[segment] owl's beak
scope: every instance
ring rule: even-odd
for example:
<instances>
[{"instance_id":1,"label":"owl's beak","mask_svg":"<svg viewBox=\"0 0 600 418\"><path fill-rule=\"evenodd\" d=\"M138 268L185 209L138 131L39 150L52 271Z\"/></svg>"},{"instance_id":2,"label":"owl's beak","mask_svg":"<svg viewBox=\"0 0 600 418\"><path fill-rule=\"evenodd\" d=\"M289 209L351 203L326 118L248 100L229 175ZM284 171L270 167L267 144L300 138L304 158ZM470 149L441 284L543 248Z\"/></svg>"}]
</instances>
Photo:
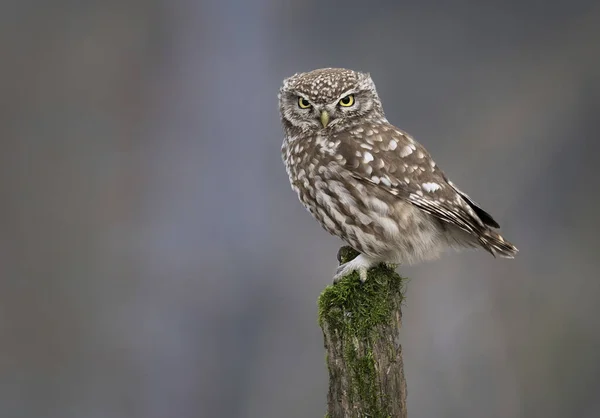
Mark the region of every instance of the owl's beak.
<instances>
[{"instance_id":1,"label":"owl's beak","mask_svg":"<svg viewBox=\"0 0 600 418\"><path fill-rule=\"evenodd\" d=\"M328 124L330 119L329 114L327 111L323 110L321 113L320 118L321 123L324 129L325 128L326 128Z\"/></svg>"}]
</instances>

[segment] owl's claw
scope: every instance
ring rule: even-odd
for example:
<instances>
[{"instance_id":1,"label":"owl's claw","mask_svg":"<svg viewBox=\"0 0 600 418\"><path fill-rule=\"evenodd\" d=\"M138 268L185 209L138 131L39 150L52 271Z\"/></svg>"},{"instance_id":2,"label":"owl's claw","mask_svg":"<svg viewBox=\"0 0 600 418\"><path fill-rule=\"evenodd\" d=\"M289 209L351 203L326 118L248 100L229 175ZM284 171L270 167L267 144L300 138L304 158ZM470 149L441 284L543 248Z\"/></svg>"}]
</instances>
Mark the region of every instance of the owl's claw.
<instances>
[{"instance_id":1,"label":"owl's claw","mask_svg":"<svg viewBox=\"0 0 600 418\"><path fill-rule=\"evenodd\" d=\"M393 263L388 262L384 263L387 268L391 270L396 270L398 266L398 264L394 263Z\"/></svg>"},{"instance_id":2,"label":"owl's claw","mask_svg":"<svg viewBox=\"0 0 600 418\"><path fill-rule=\"evenodd\" d=\"M335 284L344 277L350 274L355 271L358 271L360 279L363 284L367 279L367 274L368 270L364 267L353 268L352 266L348 266L349 263L345 263L338 267L334 276L333 281Z\"/></svg>"},{"instance_id":3,"label":"owl's claw","mask_svg":"<svg viewBox=\"0 0 600 418\"><path fill-rule=\"evenodd\" d=\"M358 271L360 279L363 283L367 280L367 276L368 270L374 263L362 254L350 261L339 266L337 269L333 279L334 283L338 282L339 280L355 271Z\"/></svg>"}]
</instances>

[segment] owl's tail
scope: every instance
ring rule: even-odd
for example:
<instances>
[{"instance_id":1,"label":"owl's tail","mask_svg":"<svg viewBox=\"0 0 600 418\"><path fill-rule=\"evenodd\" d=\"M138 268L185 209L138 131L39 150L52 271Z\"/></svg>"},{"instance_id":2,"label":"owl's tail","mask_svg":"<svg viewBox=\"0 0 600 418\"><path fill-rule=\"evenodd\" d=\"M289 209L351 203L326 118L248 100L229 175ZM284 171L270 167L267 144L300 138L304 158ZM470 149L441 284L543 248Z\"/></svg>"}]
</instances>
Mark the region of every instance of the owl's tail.
<instances>
[{"instance_id":1,"label":"owl's tail","mask_svg":"<svg viewBox=\"0 0 600 418\"><path fill-rule=\"evenodd\" d=\"M493 255L494 257L499 256L505 258L514 258L518 250L514 245L504 239L501 235L490 229L488 229L479 235L478 240L482 247Z\"/></svg>"}]
</instances>

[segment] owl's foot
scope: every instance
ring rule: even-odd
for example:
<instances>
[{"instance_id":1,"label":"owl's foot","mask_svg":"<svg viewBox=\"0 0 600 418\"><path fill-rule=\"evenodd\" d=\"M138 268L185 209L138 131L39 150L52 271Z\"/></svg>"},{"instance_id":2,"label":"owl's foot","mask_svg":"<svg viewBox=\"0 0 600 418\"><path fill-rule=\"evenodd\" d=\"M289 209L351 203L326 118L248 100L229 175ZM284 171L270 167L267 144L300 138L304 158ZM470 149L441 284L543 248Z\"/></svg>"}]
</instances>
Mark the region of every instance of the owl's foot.
<instances>
[{"instance_id":1,"label":"owl's foot","mask_svg":"<svg viewBox=\"0 0 600 418\"><path fill-rule=\"evenodd\" d=\"M337 269L333 280L335 284L338 281L342 278L350 274L355 271L358 271L360 279L364 283L367 279L367 273L369 268L376 264L376 263L362 254L360 254L352 260L340 265Z\"/></svg>"},{"instance_id":2,"label":"owl's foot","mask_svg":"<svg viewBox=\"0 0 600 418\"><path fill-rule=\"evenodd\" d=\"M398 264L396 263L395 263L388 262L384 263L387 268L391 270L396 270L398 266Z\"/></svg>"}]
</instances>

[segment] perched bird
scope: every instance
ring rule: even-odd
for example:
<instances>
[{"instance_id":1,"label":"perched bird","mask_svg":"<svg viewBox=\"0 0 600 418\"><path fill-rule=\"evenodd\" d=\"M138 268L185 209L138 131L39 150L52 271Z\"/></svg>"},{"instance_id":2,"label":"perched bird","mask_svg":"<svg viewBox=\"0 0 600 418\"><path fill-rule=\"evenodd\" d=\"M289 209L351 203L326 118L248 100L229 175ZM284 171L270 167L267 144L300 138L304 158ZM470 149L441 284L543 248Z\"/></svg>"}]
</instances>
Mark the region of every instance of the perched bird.
<instances>
[{"instance_id":1,"label":"perched bird","mask_svg":"<svg viewBox=\"0 0 600 418\"><path fill-rule=\"evenodd\" d=\"M380 263L410 264L435 258L447 248L482 247L493 255L512 259L519 250L493 230L500 226L489 214L450 181L423 147L409 135L388 122L374 84L369 74L341 68L326 68L297 74L285 79L279 93L279 108L285 135L282 147L282 155L291 184L303 204L328 232L339 237L361 254L338 268L334 281L357 270L362 281L366 280L368 268Z\"/></svg>"}]
</instances>

